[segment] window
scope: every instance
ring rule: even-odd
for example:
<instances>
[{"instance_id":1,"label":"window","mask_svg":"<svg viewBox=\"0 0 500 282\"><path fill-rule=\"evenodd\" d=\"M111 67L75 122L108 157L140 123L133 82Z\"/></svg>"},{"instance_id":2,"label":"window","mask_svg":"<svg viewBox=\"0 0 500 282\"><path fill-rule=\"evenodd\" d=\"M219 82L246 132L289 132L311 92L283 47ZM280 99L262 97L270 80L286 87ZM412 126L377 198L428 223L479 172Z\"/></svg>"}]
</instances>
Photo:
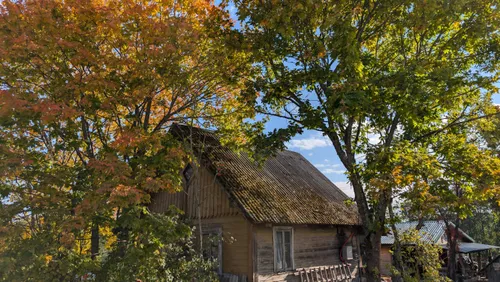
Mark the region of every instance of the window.
<instances>
[{"instance_id":1,"label":"window","mask_svg":"<svg viewBox=\"0 0 500 282\"><path fill-rule=\"evenodd\" d=\"M192 168L191 164L188 164L184 170L183 172L183 176L188 184L193 174L193 166Z\"/></svg>"},{"instance_id":2,"label":"window","mask_svg":"<svg viewBox=\"0 0 500 282\"><path fill-rule=\"evenodd\" d=\"M294 270L293 261L293 229L290 227L275 227L273 232L274 250L274 267L276 272L290 270Z\"/></svg>"},{"instance_id":3,"label":"window","mask_svg":"<svg viewBox=\"0 0 500 282\"><path fill-rule=\"evenodd\" d=\"M219 275L222 274L222 228L220 227L207 228L207 229L203 231L203 235L202 239L203 245L203 256L205 259L216 260L217 262L215 271L217 271Z\"/></svg>"}]
</instances>

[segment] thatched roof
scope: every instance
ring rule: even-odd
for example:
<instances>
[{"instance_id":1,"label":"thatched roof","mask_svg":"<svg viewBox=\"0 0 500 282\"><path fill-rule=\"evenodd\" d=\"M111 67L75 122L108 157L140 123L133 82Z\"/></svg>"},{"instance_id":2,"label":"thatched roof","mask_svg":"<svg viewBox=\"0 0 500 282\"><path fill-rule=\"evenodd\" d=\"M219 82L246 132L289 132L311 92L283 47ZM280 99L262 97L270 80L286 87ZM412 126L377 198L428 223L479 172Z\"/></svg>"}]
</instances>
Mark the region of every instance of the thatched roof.
<instances>
[{"instance_id":1,"label":"thatched roof","mask_svg":"<svg viewBox=\"0 0 500 282\"><path fill-rule=\"evenodd\" d=\"M261 168L256 164L244 153L238 154L221 145L216 134L211 131L176 124L172 126L171 131L174 135L189 142L191 135L195 150L201 155L204 162L212 173L217 174L217 178L225 188L230 200L236 204L247 218L254 223L295 224L346 225L359 225L360 221L354 204L348 206L345 202L349 197L344 193L299 153L288 151L279 152L276 156L269 158Z\"/></svg>"}]
</instances>

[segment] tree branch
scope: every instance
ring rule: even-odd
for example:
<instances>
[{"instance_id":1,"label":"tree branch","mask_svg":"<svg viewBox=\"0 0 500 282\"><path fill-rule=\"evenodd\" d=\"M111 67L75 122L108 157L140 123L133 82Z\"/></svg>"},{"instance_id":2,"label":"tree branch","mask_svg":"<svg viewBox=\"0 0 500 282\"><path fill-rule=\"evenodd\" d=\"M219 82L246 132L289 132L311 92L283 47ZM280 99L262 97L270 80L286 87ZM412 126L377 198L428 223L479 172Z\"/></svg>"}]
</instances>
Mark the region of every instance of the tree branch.
<instances>
[{"instance_id":1,"label":"tree branch","mask_svg":"<svg viewBox=\"0 0 500 282\"><path fill-rule=\"evenodd\" d=\"M411 141L411 143L415 143L420 141L423 139L442 132L453 127L457 126L471 122L485 118L488 118L494 116L500 116L500 112L495 113L476 117L465 120L458 122L458 119L455 120L449 124L448 124L442 128L431 131L416 138Z\"/></svg>"}]
</instances>

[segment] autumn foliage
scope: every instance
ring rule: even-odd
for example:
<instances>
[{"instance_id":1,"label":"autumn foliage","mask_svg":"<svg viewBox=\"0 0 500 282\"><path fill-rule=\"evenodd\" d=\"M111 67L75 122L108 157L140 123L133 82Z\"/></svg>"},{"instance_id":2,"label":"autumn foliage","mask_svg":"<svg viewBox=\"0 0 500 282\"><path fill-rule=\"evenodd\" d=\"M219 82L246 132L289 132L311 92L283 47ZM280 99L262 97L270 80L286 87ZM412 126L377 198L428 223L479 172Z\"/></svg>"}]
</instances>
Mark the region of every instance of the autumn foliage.
<instances>
[{"instance_id":1,"label":"autumn foliage","mask_svg":"<svg viewBox=\"0 0 500 282\"><path fill-rule=\"evenodd\" d=\"M3 1L0 8L0 191L2 198L0 220L0 279L9 281L95 279L97 273L114 270L121 275L129 273L129 277L114 278L113 273L101 274L111 279L153 278L157 275L166 281L181 277L178 271L186 271L194 260L174 259L178 263L186 262L175 271L152 274L145 268L128 267L131 273L121 270L118 263L128 260L152 264L159 269L168 268L160 251L166 248L165 243L176 243L189 238L191 230L179 222L176 216L158 219L146 210L151 194L163 190L178 191L182 188L179 173L187 157L181 144L169 136L168 127L174 122L213 125L230 132L252 113L240 96L245 87L243 78L252 75L246 53L237 49L238 37L226 12L211 1L143 1L135 0L117 1ZM138 242L140 238L148 238L154 243L149 252L159 260L153 263L139 251L149 244ZM171 229L159 231L146 224L163 224ZM190 253L170 246L172 255ZM113 256L115 265L108 261Z\"/></svg>"}]
</instances>

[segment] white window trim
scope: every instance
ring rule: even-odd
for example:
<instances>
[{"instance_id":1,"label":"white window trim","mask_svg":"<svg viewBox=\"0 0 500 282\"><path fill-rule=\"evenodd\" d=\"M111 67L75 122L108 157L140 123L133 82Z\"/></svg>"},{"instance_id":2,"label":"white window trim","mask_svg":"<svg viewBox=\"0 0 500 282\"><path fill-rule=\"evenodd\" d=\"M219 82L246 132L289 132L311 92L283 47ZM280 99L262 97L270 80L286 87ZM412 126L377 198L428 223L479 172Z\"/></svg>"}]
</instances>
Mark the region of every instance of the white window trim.
<instances>
[{"instance_id":1,"label":"white window trim","mask_svg":"<svg viewBox=\"0 0 500 282\"><path fill-rule=\"evenodd\" d=\"M282 272L291 271L295 270L294 249L294 232L293 227L289 226L277 226L273 227L273 244L272 249L273 247L274 265L274 272ZM291 233L291 245L290 247L291 251L290 253L291 257L292 267L287 269L277 269L277 255L275 242L276 238L276 232L279 231L290 231Z\"/></svg>"}]
</instances>

